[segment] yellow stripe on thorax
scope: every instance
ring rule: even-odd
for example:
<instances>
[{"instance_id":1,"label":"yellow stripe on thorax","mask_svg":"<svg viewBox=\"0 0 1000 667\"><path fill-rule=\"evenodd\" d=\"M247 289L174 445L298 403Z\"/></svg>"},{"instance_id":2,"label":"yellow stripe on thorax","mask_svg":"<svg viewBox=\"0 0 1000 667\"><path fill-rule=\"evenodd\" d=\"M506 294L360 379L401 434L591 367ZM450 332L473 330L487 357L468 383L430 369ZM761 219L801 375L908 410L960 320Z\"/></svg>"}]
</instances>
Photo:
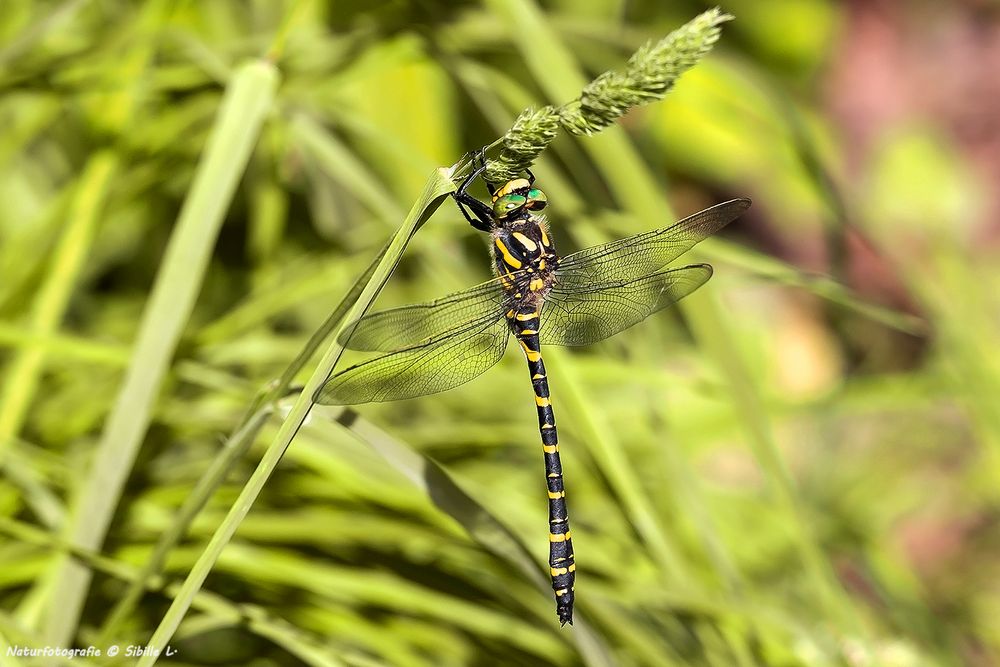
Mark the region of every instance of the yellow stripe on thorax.
<instances>
[{"instance_id":1,"label":"yellow stripe on thorax","mask_svg":"<svg viewBox=\"0 0 1000 667\"><path fill-rule=\"evenodd\" d=\"M537 248L537 244L525 235L519 232L515 232L511 235L518 241L530 252L534 252Z\"/></svg>"},{"instance_id":2,"label":"yellow stripe on thorax","mask_svg":"<svg viewBox=\"0 0 1000 667\"><path fill-rule=\"evenodd\" d=\"M540 239L543 246L548 247L550 246L550 242L547 235L544 224L539 224L538 228L540 232Z\"/></svg>"},{"instance_id":3,"label":"yellow stripe on thorax","mask_svg":"<svg viewBox=\"0 0 1000 667\"><path fill-rule=\"evenodd\" d=\"M504 243L499 238L495 240L495 244L500 253L505 264L515 269L519 269L522 267L522 263L512 255Z\"/></svg>"}]
</instances>

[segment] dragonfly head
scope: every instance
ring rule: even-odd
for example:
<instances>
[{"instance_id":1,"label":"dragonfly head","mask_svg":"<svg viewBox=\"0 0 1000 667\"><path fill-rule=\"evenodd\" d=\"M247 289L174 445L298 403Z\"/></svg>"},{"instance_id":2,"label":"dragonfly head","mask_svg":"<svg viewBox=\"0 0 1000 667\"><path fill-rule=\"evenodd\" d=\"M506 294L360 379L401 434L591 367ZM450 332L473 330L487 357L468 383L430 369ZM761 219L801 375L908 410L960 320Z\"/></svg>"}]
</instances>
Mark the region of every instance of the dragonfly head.
<instances>
[{"instance_id":1,"label":"dragonfly head","mask_svg":"<svg viewBox=\"0 0 1000 667\"><path fill-rule=\"evenodd\" d=\"M541 190L533 187L527 179L520 178L509 181L496 191L493 197L493 213L496 218L501 220L516 217L526 211L535 211L542 210L547 204L547 198Z\"/></svg>"}]
</instances>

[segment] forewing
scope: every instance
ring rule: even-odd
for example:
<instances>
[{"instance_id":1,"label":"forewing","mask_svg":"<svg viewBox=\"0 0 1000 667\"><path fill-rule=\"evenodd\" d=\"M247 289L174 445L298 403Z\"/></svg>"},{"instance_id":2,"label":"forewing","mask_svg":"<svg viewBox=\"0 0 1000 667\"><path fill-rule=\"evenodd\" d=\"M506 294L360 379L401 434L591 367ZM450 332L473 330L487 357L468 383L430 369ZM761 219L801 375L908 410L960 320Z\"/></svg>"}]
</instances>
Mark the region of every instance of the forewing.
<instances>
[{"instance_id":1,"label":"forewing","mask_svg":"<svg viewBox=\"0 0 1000 667\"><path fill-rule=\"evenodd\" d=\"M666 270L629 281L593 286L589 289L573 289L557 286L547 295L541 318L540 339L542 344L575 346L591 344L616 334L636 324L652 314L677 302L704 284L712 276L712 267L706 264L697 264Z\"/></svg>"},{"instance_id":2,"label":"forewing","mask_svg":"<svg viewBox=\"0 0 1000 667\"><path fill-rule=\"evenodd\" d=\"M482 374L502 357L508 340L509 328L502 312L496 312L415 345L361 363L333 375L316 394L316 403L331 405L345 405L400 400L443 391L456 387Z\"/></svg>"},{"instance_id":3,"label":"forewing","mask_svg":"<svg viewBox=\"0 0 1000 667\"><path fill-rule=\"evenodd\" d=\"M558 284L569 290L607 283L617 283L638 278L657 271L736 218L750 206L750 199L734 199L698 212L668 227L653 230L582 250L562 258L556 273Z\"/></svg>"},{"instance_id":4,"label":"forewing","mask_svg":"<svg viewBox=\"0 0 1000 667\"><path fill-rule=\"evenodd\" d=\"M338 340L346 348L363 351L379 351L388 352L410 347L429 341L450 330L478 322L493 313L500 315L504 310L504 296L498 280L492 280L471 288L426 303L409 305L368 314L348 326Z\"/></svg>"}]
</instances>

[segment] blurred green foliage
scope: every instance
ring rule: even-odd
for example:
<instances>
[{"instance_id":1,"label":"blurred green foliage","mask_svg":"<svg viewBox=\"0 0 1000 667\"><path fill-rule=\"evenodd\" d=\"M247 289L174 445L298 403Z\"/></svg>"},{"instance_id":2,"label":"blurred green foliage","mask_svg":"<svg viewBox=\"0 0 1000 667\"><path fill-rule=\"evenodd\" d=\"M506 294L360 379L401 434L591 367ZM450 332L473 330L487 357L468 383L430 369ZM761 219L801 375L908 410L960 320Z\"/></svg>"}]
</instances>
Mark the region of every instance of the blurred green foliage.
<instances>
[{"instance_id":1,"label":"blurred green foliage","mask_svg":"<svg viewBox=\"0 0 1000 667\"><path fill-rule=\"evenodd\" d=\"M978 161L941 116L917 108L861 147L822 83L848 58L856 11L828 1L733 2L721 8L735 16L710 57L682 77L665 101L636 110L598 137L557 139L536 166L561 252L642 231L731 196L752 196L755 206L740 222L693 253L714 262L717 276L682 306L590 349L546 352L560 426L578 562L578 625L560 630L537 569L545 559L542 465L523 362L513 354L482 378L455 391L402 403L362 406L356 419L317 409L287 452L171 639L171 664L523 665L991 665L1000 659L1000 564L995 526L1000 459L1000 377L997 252L986 221L996 198ZM145 644L251 474L281 420L260 412L261 437L222 447L261 388L281 374L402 222L434 168L498 138L525 107L565 103L589 80L710 7L696 2L487 0L475 2L115 2L6 0L0 13L0 569L0 663L34 664L8 655L7 646L43 646L67 632L78 645ZM487 278L486 244L447 201L413 239L378 304L384 306L431 298ZM198 489L209 499L187 533L168 545L162 579L111 624L108 617ZM91 508L95 492L114 513L106 541ZM198 165L210 136L231 139L216 150L230 159ZM136 451L108 425L111 414L127 422ZM129 377L151 393L147 416L138 392L120 392ZM172 250L182 229L199 239L188 252ZM67 572L84 606L68 609ZM153 284L180 299L156 305ZM223 94L235 95L239 106L220 114ZM230 201L225 179L240 179ZM184 289L198 299L182 309Z\"/></svg>"}]
</instances>

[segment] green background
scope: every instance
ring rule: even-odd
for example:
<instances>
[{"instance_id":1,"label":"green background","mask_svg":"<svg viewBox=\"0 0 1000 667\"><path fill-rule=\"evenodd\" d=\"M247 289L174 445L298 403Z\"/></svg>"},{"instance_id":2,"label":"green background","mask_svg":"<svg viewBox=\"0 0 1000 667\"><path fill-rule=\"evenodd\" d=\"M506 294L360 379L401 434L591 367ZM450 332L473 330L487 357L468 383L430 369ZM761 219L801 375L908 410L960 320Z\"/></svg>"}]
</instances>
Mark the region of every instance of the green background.
<instances>
[{"instance_id":1,"label":"green background","mask_svg":"<svg viewBox=\"0 0 1000 667\"><path fill-rule=\"evenodd\" d=\"M721 7L735 16L710 55L683 76L665 100L637 109L598 137L558 137L534 168L561 252L637 233L731 197L751 196L753 209L685 259L713 262L716 277L681 305L590 349L546 350L577 552L578 623L559 629L550 592L537 579L547 552L542 459L524 361L512 353L484 376L454 391L404 402L358 407L358 419L336 421L338 410L315 409L210 573L171 641L171 665L994 665L1000 661L1000 564L997 535L1000 461L999 89L1000 10L995 3L733 1ZM6 2L0 14L0 665L36 664L7 647L145 645L280 427L280 409L209 488L210 499L183 537L170 541L162 579L110 623L111 614L198 483L225 455L224 444L260 388L280 375L401 223L433 170L502 135L524 107L568 103L584 83L713 5L695 2L486 0L475 2ZM430 299L489 278L486 240L446 201L414 237L376 306ZM121 657L74 660L74 664L133 664Z\"/></svg>"}]
</instances>

